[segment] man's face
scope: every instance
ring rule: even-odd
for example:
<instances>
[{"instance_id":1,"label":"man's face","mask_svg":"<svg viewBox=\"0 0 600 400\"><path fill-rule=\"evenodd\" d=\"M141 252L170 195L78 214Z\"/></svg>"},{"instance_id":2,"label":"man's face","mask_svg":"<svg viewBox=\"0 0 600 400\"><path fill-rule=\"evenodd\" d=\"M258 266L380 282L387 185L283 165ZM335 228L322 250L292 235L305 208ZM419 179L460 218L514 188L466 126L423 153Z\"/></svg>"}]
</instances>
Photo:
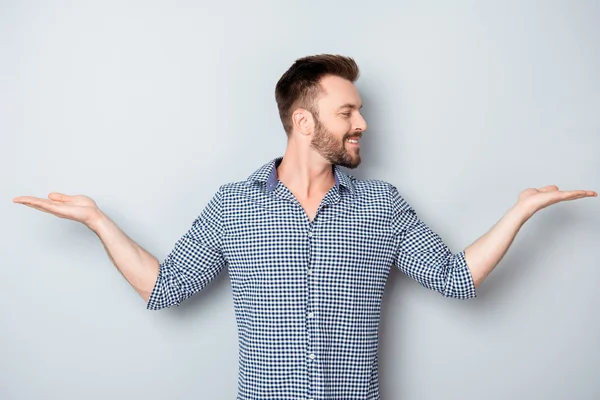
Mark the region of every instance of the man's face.
<instances>
[{"instance_id":1,"label":"man's face","mask_svg":"<svg viewBox=\"0 0 600 400\"><path fill-rule=\"evenodd\" d=\"M320 81L325 93L320 95L316 105L319 115L313 115L315 124L310 146L331 163L354 169L361 163L359 140L367 125L359 110L363 105L358 91L353 83L341 78L329 76Z\"/></svg>"}]
</instances>

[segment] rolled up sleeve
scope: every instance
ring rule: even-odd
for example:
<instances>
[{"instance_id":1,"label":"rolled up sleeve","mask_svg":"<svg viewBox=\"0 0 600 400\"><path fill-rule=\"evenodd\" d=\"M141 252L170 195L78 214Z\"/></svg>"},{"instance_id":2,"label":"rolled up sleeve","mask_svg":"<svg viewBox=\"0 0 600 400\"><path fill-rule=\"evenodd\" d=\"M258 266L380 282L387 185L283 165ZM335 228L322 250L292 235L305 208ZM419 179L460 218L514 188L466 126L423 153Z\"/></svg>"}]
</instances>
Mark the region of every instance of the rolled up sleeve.
<instances>
[{"instance_id":1,"label":"rolled up sleeve","mask_svg":"<svg viewBox=\"0 0 600 400\"><path fill-rule=\"evenodd\" d=\"M183 236L178 239L173 248L160 265L158 277L147 303L147 310L158 310L166 307L177 306L183 301L202 289L220 273L226 263L225 259L221 250L221 234L222 230L221 215L222 193L220 188L200 214L193 222L191 227Z\"/></svg>"},{"instance_id":2,"label":"rolled up sleeve","mask_svg":"<svg viewBox=\"0 0 600 400\"><path fill-rule=\"evenodd\" d=\"M428 227L418 216L414 209L402 197L395 186L391 186L390 192L392 205L392 222L396 243L395 264L401 271L427 288L435 291L447 297L462 299L468 299L476 297L476 290L470 270L466 262L464 251L457 253L453 253L438 234Z\"/></svg>"}]
</instances>

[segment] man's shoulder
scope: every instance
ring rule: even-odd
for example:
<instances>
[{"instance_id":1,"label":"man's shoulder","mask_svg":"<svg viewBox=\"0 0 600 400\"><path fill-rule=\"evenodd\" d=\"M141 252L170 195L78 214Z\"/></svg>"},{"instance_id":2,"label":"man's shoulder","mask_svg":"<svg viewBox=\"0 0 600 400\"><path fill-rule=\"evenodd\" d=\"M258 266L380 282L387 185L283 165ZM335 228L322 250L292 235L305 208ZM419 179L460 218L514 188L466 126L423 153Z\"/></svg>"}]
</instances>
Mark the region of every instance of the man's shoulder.
<instances>
[{"instance_id":1,"label":"man's shoulder","mask_svg":"<svg viewBox=\"0 0 600 400\"><path fill-rule=\"evenodd\" d=\"M365 190L388 190L393 187L393 184L385 180L373 178L364 178L360 179L350 175L349 176L353 183L356 187Z\"/></svg>"},{"instance_id":2,"label":"man's shoulder","mask_svg":"<svg viewBox=\"0 0 600 400\"><path fill-rule=\"evenodd\" d=\"M372 178L358 178L350 174L346 174L348 180L353 186L357 195L370 197L373 196L388 196L396 187L390 182L382 179Z\"/></svg>"},{"instance_id":3,"label":"man's shoulder","mask_svg":"<svg viewBox=\"0 0 600 400\"><path fill-rule=\"evenodd\" d=\"M227 199L231 201L240 200L243 198L256 198L257 196L264 195L266 186L269 184L269 177L268 172L264 166L253 172L247 177L222 183L219 186L217 195L224 199Z\"/></svg>"},{"instance_id":4,"label":"man's shoulder","mask_svg":"<svg viewBox=\"0 0 600 400\"><path fill-rule=\"evenodd\" d=\"M246 193L257 188L257 184L261 183L267 183L269 179L277 158L269 160L253 170L251 170L245 178L223 183L219 186L218 192L222 194L237 194Z\"/></svg>"},{"instance_id":5,"label":"man's shoulder","mask_svg":"<svg viewBox=\"0 0 600 400\"><path fill-rule=\"evenodd\" d=\"M245 180L233 181L224 183L220 185L218 190L222 195L226 195L246 193L251 190L251 186L248 181L244 179Z\"/></svg>"},{"instance_id":6,"label":"man's shoulder","mask_svg":"<svg viewBox=\"0 0 600 400\"><path fill-rule=\"evenodd\" d=\"M349 175L349 177L352 181L357 195L363 204L386 204L394 208L402 209L409 206L406 200L400 190L398 185L386 180L382 179L368 178L370 179L359 179Z\"/></svg>"}]
</instances>

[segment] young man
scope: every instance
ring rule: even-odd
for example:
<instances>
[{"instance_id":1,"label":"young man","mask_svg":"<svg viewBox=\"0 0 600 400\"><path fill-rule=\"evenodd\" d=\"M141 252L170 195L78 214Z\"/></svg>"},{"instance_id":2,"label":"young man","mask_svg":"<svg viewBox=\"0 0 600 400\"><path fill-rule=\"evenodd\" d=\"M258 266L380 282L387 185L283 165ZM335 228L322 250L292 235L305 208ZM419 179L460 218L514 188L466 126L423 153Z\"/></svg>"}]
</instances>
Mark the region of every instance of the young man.
<instances>
[{"instance_id":1,"label":"young man","mask_svg":"<svg viewBox=\"0 0 600 400\"><path fill-rule=\"evenodd\" d=\"M45 199L24 196L13 201L56 215L84 223L98 235L113 263L146 302L149 309L159 309L175 305L204 288L227 264L232 284L240 348L238 399L379 399L377 350L381 301L390 266L396 266L425 287L449 297L467 299L475 296L476 289L503 257L520 228L535 212L554 203L598 195L591 191L561 191L555 186L523 190L515 204L494 227L462 252L452 253L440 238L423 223L393 185L379 180L359 180L343 172L338 166L354 168L360 164L360 141L367 126L360 112L362 101L354 84L360 71L352 59L335 55L316 55L297 60L281 78L276 87L276 100L288 141L284 155L268 162L240 182L224 184L162 262L135 243L110 220L89 197L52 193Z\"/></svg>"}]
</instances>

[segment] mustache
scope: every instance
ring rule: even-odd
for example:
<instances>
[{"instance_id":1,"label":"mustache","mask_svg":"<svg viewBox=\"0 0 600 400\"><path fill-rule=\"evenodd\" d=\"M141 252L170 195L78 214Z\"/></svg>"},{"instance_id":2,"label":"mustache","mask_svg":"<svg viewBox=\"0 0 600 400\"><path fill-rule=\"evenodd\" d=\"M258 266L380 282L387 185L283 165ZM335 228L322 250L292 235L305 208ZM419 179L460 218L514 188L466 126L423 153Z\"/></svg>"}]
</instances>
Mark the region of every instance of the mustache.
<instances>
[{"instance_id":1,"label":"mustache","mask_svg":"<svg viewBox=\"0 0 600 400\"><path fill-rule=\"evenodd\" d=\"M362 132L355 132L351 133L348 133L344 135L343 140L347 140L346 139L355 137L360 138L362 137Z\"/></svg>"}]
</instances>

